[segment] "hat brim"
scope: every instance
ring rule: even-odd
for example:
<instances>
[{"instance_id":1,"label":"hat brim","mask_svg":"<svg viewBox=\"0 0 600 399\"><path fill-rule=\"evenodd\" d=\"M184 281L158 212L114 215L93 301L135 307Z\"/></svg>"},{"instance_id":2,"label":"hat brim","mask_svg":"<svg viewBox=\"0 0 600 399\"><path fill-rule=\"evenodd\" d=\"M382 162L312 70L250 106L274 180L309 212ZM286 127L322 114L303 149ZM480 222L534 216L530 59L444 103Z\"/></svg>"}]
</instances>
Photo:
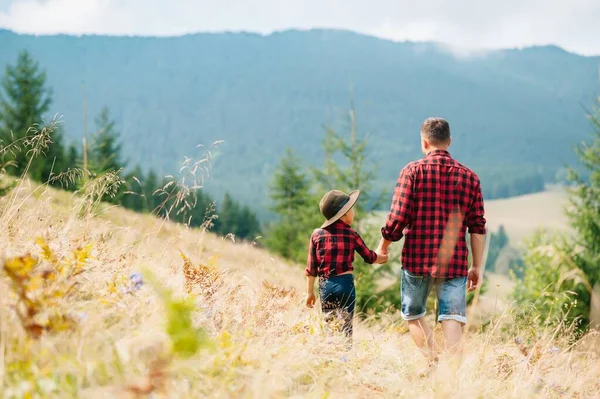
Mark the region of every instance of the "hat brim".
<instances>
[{"instance_id":1,"label":"hat brim","mask_svg":"<svg viewBox=\"0 0 600 399\"><path fill-rule=\"evenodd\" d=\"M355 190L347 194L350 198L348 202L331 218L327 220L322 224L320 228L324 228L329 226L334 223L338 220L344 215L354 206L358 199L360 195L360 190Z\"/></svg>"}]
</instances>

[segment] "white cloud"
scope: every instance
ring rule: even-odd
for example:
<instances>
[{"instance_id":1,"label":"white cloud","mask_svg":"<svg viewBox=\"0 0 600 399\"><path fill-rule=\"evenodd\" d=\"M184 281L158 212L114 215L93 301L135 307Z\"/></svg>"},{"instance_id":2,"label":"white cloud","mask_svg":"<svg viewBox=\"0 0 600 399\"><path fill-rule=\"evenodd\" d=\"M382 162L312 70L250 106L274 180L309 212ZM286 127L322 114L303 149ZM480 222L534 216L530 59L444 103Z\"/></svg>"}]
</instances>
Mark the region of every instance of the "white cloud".
<instances>
[{"instance_id":1,"label":"white cloud","mask_svg":"<svg viewBox=\"0 0 600 399\"><path fill-rule=\"evenodd\" d=\"M569 50L585 54L600 54L600 43L596 38L600 36L600 0L509 0L501 1L471 0L425 0L417 2L410 0L267 0L260 1L234 0L13 0L6 7L6 0L0 0L0 26L19 32L41 34L63 33L78 34L147 35L175 35L203 31L244 30L264 33L291 28L332 27L353 30L394 40L431 41L441 42L465 54L474 50L526 46L536 44L557 44Z\"/></svg>"}]
</instances>

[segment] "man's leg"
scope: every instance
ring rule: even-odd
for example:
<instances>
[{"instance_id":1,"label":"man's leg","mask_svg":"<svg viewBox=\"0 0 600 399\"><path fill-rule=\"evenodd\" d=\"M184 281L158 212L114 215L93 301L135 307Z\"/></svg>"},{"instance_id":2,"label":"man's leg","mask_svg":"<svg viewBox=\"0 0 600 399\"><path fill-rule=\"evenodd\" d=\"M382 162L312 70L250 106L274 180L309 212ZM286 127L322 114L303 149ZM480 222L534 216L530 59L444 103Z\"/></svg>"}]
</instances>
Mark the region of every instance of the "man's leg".
<instances>
[{"instance_id":1,"label":"man's leg","mask_svg":"<svg viewBox=\"0 0 600 399\"><path fill-rule=\"evenodd\" d=\"M436 292L438 297L439 309L439 314L438 321L441 321L445 339L445 350L452 354L461 353L462 349L462 338L463 326L467 323L466 314L466 289L467 277L456 278L443 280L436 285Z\"/></svg>"},{"instance_id":2,"label":"man's leg","mask_svg":"<svg viewBox=\"0 0 600 399\"><path fill-rule=\"evenodd\" d=\"M423 353L427 357L431 360L435 359L436 347L432 329L424 322L424 316L426 312L426 301L432 287L432 279L427 276L418 276L410 273L403 269L402 274L401 297L401 312L402 316L408 323L411 336L416 345Z\"/></svg>"},{"instance_id":3,"label":"man's leg","mask_svg":"<svg viewBox=\"0 0 600 399\"><path fill-rule=\"evenodd\" d=\"M446 320L441 322L444 334L445 340L445 350L454 355L455 353L460 354L462 351L462 346L461 344L463 328L463 324L455 320Z\"/></svg>"},{"instance_id":4,"label":"man's leg","mask_svg":"<svg viewBox=\"0 0 600 399\"><path fill-rule=\"evenodd\" d=\"M436 356L437 350L433 332L427 323L424 322L424 318L422 317L416 320L408 320L409 331L413 340L417 346L430 361L434 360Z\"/></svg>"}]
</instances>

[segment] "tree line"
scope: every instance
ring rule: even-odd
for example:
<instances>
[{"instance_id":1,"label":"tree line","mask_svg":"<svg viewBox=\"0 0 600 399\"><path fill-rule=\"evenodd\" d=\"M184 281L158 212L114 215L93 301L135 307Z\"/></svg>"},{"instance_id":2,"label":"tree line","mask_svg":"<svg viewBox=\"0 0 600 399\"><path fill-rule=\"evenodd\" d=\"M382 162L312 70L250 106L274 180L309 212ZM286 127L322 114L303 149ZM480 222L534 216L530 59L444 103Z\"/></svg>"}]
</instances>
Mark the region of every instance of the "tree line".
<instances>
[{"instance_id":1,"label":"tree line","mask_svg":"<svg viewBox=\"0 0 600 399\"><path fill-rule=\"evenodd\" d=\"M46 74L26 50L19 54L15 65L8 65L0 83L0 170L15 176L27 175L30 179L69 190L79 190L86 181L112 172L119 176L121 183L115 193L104 200L138 212L148 212L193 226L210 225L215 232L223 235L231 234L238 238L252 240L260 234L260 224L254 212L247 206L243 206L226 193L218 207L213 198L199 187L190 188L185 204L174 211L173 203L179 201L173 190L176 182L172 176L162 177L149 167L145 169L138 165L128 169L128 162L124 159L116 123L112 119L108 108L104 107L95 120L95 128L89 138L85 138L82 144L73 143L67 144L60 124L56 124L43 156L31 157L28 150L38 131L44 128L42 117L49 112L52 102L52 90L46 86ZM63 173L79 170L83 178L73 182L60 178Z\"/></svg>"}]
</instances>

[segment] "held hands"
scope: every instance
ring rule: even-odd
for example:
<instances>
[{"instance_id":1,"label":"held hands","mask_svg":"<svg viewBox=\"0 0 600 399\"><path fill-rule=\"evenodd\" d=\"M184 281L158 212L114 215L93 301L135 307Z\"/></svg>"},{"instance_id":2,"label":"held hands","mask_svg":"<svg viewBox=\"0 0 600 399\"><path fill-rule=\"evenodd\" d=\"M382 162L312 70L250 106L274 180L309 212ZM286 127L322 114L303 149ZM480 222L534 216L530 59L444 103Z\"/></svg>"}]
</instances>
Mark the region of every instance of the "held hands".
<instances>
[{"instance_id":1,"label":"held hands","mask_svg":"<svg viewBox=\"0 0 600 399\"><path fill-rule=\"evenodd\" d=\"M377 264L386 264L389 259L389 254L387 253L383 253L376 251L377 255L377 258L375 262Z\"/></svg>"},{"instance_id":2,"label":"held hands","mask_svg":"<svg viewBox=\"0 0 600 399\"><path fill-rule=\"evenodd\" d=\"M389 259L389 249L385 246L384 245L383 240L381 240L376 250L374 251L378 254L377 259L375 263L379 264L383 264L387 262Z\"/></svg>"}]
</instances>

